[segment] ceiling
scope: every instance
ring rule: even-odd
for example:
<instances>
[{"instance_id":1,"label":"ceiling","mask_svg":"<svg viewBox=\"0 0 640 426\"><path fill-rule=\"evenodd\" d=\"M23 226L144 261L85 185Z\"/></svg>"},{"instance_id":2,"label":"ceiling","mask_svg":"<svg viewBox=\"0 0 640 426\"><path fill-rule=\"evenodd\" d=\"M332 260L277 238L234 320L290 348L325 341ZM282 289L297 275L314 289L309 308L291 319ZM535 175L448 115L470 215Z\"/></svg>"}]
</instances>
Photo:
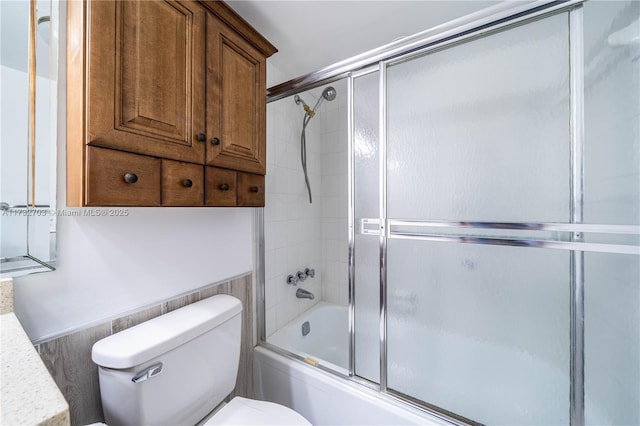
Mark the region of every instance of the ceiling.
<instances>
[{"instance_id":1,"label":"ceiling","mask_svg":"<svg viewBox=\"0 0 640 426\"><path fill-rule=\"evenodd\" d=\"M461 0L435 1L431 0L397 1L386 1L354 0L348 1L288 0L227 0L228 4L280 50L269 61L282 72L281 81L270 81L275 85L320 69L391 42L401 37L410 35L499 3L498 1L467 1Z\"/></svg>"}]
</instances>

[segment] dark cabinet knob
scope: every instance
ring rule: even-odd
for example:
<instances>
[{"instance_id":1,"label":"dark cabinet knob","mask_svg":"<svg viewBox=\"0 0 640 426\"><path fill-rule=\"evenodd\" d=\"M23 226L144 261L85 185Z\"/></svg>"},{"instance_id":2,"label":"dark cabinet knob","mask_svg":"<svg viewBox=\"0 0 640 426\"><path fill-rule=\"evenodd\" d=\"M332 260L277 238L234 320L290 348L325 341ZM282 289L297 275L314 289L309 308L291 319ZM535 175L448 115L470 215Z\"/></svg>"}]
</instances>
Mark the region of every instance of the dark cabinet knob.
<instances>
[{"instance_id":1,"label":"dark cabinet knob","mask_svg":"<svg viewBox=\"0 0 640 426\"><path fill-rule=\"evenodd\" d=\"M229 185L225 183L220 185L220 189L223 191L228 191L230 189Z\"/></svg>"},{"instance_id":2,"label":"dark cabinet knob","mask_svg":"<svg viewBox=\"0 0 640 426\"><path fill-rule=\"evenodd\" d=\"M259 192L259 190L258 186L253 186L251 187L250 188L250 192L255 193Z\"/></svg>"},{"instance_id":3,"label":"dark cabinet knob","mask_svg":"<svg viewBox=\"0 0 640 426\"><path fill-rule=\"evenodd\" d=\"M193 184L192 180L188 179L186 179L182 182L184 187L189 188L193 186Z\"/></svg>"},{"instance_id":4,"label":"dark cabinet knob","mask_svg":"<svg viewBox=\"0 0 640 426\"><path fill-rule=\"evenodd\" d=\"M137 182L138 180L138 178L136 174L132 173L126 173L123 177L124 181L129 184L132 184Z\"/></svg>"},{"instance_id":5,"label":"dark cabinet knob","mask_svg":"<svg viewBox=\"0 0 640 426\"><path fill-rule=\"evenodd\" d=\"M216 145L220 145L220 139L216 137L214 137L211 141L212 144L218 146Z\"/></svg>"},{"instance_id":6,"label":"dark cabinet knob","mask_svg":"<svg viewBox=\"0 0 640 426\"><path fill-rule=\"evenodd\" d=\"M197 141L201 142L205 142L206 140L206 134L204 133L199 133L197 136Z\"/></svg>"}]
</instances>

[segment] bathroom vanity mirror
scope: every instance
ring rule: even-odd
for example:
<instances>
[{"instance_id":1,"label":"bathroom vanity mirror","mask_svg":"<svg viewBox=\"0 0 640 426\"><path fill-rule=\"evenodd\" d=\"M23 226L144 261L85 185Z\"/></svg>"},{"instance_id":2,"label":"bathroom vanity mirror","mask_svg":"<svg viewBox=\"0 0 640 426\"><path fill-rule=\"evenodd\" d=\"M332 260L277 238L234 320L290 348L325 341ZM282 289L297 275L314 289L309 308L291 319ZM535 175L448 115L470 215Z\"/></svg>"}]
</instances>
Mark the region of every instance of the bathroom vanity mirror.
<instances>
[{"instance_id":1,"label":"bathroom vanity mirror","mask_svg":"<svg viewBox=\"0 0 640 426\"><path fill-rule=\"evenodd\" d=\"M45 0L0 1L1 44L0 51L1 106L0 141L0 264L2 277L11 277L54 269L56 230L56 165L58 50L59 1Z\"/></svg>"}]
</instances>

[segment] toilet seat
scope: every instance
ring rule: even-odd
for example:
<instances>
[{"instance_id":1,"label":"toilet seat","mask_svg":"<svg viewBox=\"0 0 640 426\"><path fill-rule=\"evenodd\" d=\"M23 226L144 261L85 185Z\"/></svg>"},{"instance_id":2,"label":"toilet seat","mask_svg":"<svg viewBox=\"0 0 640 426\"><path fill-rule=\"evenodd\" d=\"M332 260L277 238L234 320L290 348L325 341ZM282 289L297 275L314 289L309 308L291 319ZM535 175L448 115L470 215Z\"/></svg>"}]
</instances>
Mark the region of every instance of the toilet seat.
<instances>
[{"instance_id":1,"label":"toilet seat","mask_svg":"<svg viewBox=\"0 0 640 426\"><path fill-rule=\"evenodd\" d=\"M270 402L254 400L241 397L235 397L207 421L203 426L222 425L312 425L303 416L291 409L282 405Z\"/></svg>"}]
</instances>

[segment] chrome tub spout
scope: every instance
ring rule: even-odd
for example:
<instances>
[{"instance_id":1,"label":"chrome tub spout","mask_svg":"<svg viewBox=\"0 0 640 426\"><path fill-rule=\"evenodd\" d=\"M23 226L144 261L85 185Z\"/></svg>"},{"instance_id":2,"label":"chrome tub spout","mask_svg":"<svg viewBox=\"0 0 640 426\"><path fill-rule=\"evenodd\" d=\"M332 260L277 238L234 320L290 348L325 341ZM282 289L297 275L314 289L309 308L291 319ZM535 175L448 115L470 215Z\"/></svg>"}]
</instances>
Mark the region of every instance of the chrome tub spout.
<instances>
[{"instance_id":1,"label":"chrome tub spout","mask_svg":"<svg viewBox=\"0 0 640 426\"><path fill-rule=\"evenodd\" d=\"M312 300L314 299L314 295L310 292L301 288L298 288L296 292L296 297L299 298L304 299L308 299Z\"/></svg>"}]
</instances>

